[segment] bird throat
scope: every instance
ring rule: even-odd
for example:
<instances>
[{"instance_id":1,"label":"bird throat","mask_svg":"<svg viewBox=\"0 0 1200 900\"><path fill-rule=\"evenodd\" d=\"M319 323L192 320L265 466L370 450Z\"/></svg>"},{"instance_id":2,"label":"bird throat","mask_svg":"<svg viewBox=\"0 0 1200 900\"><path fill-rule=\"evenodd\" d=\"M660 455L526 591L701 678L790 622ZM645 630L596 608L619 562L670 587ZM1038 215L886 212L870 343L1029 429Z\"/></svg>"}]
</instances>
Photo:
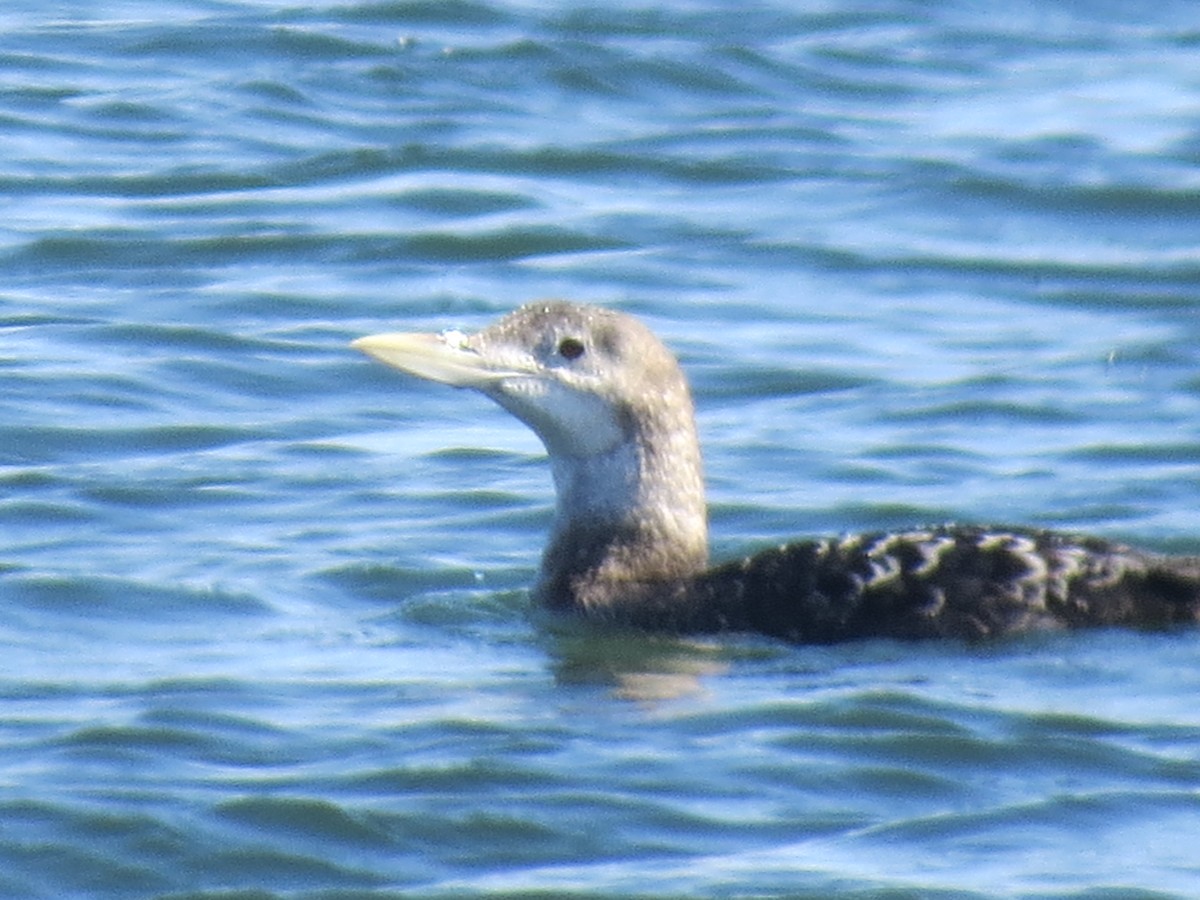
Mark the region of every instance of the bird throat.
<instances>
[{"instance_id":1,"label":"bird throat","mask_svg":"<svg viewBox=\"0 0 1200 900\"><path fill-rule=\"evenodd\" d=\"M583 608L593 613L620 594L623 586L669 583L694 576L707 566L707 528L703 488L697 459L695 469L670 473L655 468L660 456L648 454L638 441L632 440L599 457L551 457L558 503L551 537L543 557L537 593L539 601L553 609Z\"/></svg>"}]
</instances>

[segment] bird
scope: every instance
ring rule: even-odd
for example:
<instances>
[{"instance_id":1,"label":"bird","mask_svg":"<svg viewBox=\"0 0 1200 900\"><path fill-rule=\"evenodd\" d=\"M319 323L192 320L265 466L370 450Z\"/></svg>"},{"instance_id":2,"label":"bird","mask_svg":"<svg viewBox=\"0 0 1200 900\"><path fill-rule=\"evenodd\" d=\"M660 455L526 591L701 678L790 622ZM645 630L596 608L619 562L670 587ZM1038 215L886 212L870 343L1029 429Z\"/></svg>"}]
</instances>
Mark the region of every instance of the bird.
<instances>
[{"instance_id":1,"label":"bird","mask_svg":"<svg viewBox=\"0 0 1200 900\"><path fill-rule=\"evenodd\" d=\"M533 430L547 451L556 494L554 515L532 596L540 606L623 628L680 634L753 632L797 644L829 644L873 638L986 640L1021 634L1086 627L1172 628L1200 622L1200 556L1173 556L1139 550L1106 539L1033 528L950 524L796 540L709 568L706 500L691 388L675 356L645 324L630 314L604 307L558 300L527 303L471 336L454 329L433 335L393 331L359 338L351 346L384 364L422 379L484 394Z\"/></svg>"}]
</instances>

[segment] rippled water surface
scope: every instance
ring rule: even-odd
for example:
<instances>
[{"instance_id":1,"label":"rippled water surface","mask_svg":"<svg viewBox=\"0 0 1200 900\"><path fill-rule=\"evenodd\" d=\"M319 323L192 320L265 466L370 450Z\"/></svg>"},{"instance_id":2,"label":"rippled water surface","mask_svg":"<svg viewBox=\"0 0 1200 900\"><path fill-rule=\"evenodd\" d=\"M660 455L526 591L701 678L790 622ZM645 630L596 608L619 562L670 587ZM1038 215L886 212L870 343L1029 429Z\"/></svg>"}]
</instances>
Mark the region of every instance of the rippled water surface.
<instances>
[{"instance_id":1,"label":"rippled water surface","mask_svg":"<svg viewBox=\"0 0 1200 900\"><path fill-rule=\"evenodd\" d=\"M699 641L608 634L541 620L526 602L553 500L545 460L533 436L483 399L401 378L348 350L350 339L378 329L475 329L529 298L559 296L614 305L646 318L679 354L694 383L705 447L716 558L794 537L951 520L1023 523L1081 530L1175 552L1200 552L1200 22L1193 3L880 3L218 2L17 3L0 14L0 895L23 898L515 896L1190 897L1200 896L1200 638L1195 634L1078 633L987 646L868 644L802 649L742 635Z\"/></svg>"}]
</instances>

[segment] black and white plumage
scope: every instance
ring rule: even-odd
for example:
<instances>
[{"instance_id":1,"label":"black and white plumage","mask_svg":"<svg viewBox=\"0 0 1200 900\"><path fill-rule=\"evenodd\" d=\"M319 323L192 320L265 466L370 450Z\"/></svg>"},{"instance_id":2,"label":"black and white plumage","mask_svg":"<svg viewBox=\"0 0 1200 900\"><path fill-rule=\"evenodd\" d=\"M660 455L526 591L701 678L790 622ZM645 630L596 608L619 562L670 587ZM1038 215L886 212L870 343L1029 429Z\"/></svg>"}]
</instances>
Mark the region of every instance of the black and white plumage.
<instances>
[{"instance_id":1,"label":"black and white plumage","mask_svg":"<svg viewBox=\"0 0 1200 900\"><path fill-rule=\"evenodd\" d=\"M360 339L353 345L378 360L416 376L484 393L533 429L549 452L557 498L556 513L535 592L538 601L551 609L575 611L597 620L675 632L754 631L796 642L825 643L869 637L977 639L1044 629L1089 626L1163 627L1200 621L1200 557L1165 557L1106 541L1037 530L947 526L792 543L714 568L707 568L707 525L700 451L688 383L673 355L640 321L620 312L562 301L527 304L475 335L382 334Z\"/></svg>"}]
</instances>

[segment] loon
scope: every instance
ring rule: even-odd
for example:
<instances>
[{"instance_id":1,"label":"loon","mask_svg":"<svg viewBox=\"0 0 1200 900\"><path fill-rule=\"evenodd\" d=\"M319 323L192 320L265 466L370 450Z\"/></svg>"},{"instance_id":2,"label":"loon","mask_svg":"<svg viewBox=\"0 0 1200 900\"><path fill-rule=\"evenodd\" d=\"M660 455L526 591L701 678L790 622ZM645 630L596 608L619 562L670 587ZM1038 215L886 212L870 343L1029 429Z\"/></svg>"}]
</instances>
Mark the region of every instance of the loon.
<instances>
[{"instance_id":1,"label":"loon","mask_svg":"<svg viewBox=\"0 0 1200 900\"><path fill-rule=\"evenodd\" d=\"M679 633L756 632L795 643L829 643L868 638L977 640L1041 630L1096 626L1167 627L1200 622L1200 557L1155 555L1101 539L1033 529L949 525L790 543L709 569L707 516L699 445L688 383L675 357L645 325L630 315L601 307L556 301L527 304L470 337L454 330L440 334L386 333L360 338L351 346L388 365L427 380L481 392L530 427L548 451L556 493L556 510L533 596L539 604L619 626Z\"/></svg>"}]
</instances>

